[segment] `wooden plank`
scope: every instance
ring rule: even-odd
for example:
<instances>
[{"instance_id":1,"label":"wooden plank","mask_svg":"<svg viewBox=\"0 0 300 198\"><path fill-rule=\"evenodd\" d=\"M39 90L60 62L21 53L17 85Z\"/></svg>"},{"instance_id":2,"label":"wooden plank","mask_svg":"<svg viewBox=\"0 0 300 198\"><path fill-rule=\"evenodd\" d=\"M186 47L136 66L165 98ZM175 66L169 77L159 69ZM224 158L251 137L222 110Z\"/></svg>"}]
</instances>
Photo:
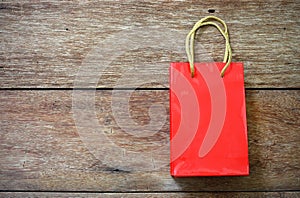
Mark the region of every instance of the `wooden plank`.
<instances>
[{"instance_id":1,"label":"wooden plank","mask_svg":"<svg viewBox=\"0 0 300 198\"><path fill-rule=\"evenodd\" d=\"M229 192L207 193L179 193L181 192L175 193L65 193L43 192L6 192L4 193L0 193L0 197L102 197L121 197L125 198L130 197L130 198L141 197L146 198L155 197L159 198L170 197L189 198L202 197L206 197L213 198L211 197L225 198L229 197L236 198L266 198L264 197L280 198L284 197L291 198L297 198L300 194L299 192Z\"/></svg>"},{"instance_id":2,"label":"wooden plank","mask_svg":"<svg viewBox=\"0 0 300 198\"><path fill-rule=\"evenodd\" d=\"M80 86L87 87L124 87L128 86L157 87L168 87L168 67L170 62L187 61L184 46L184 38L195 22L201 18L210 14L209 10L227 22L230 29L231 41L234 52L233 60L245 63L245 83L247 88L267 87L300 88L299 71L300 55L299 51L300 5L299 1L285 0L252 1L248 0L243 1L231 0L226 2L220 1L168 1L164 0L156 1L126 1L118 2L106 0L102 1L41 1L22 2L16 1L0 1L0 88L20 88L43 87L47 88ZM196 61L221 61L224 48L224 42L221 36L213 27L207 28L205 33L199 33L196 42ZM85 84L76 84L78 72L84 76ZM129 83L124 85L117 80ZM199 45L202 44L207 53Z\"/></svg>"},{"instance_id":3,"label":"wooden plank","mask_svg":"<svg viewBox=\"0 0 300 198\"><path fill-rule=\"evenodd\" d=\"M76 91L82 97L76 98L76 94L71 91L0 91L0 178L0 190L79 191L116 191L121 192L138 191L275 191L299 190L300 182L299 156L300 148L299 124L300 90L288 91L247 91L247 105L250 169L250 176L244 177L210 177L188 178L172 178L169 173L168 140L169 134L168 119L168 91L135 91L130 95L128 110L132 118L127 117L121 103L130 91L96 91L94 116L97 121L93 123L94 118L87 113L93 106L87 98L93 95L95 91ZM167 117L161 129L154 134L146 134L147 130L143 128L145 137L140 137L130 132L137 132L136 125L129 123L133 120L142 127L147 126L154 119L153 130L157 127L155 118L150 115L160 116L156 112L161 110L156 106L149 109L152 104L163 105L167 110L163 116ZM116 108L117 112L124 112L120 115L112 111L112 103ZM121 157L117 151L110 148L122 148ZM101 143L100 135L110 139ZM127 127L122 124L122 120L127 121ZM104 153L95 155L97 149ZM88 138L93 141L86 144ZM78 121L78 113L82 122Z\"/></svg>"}]
</instances>

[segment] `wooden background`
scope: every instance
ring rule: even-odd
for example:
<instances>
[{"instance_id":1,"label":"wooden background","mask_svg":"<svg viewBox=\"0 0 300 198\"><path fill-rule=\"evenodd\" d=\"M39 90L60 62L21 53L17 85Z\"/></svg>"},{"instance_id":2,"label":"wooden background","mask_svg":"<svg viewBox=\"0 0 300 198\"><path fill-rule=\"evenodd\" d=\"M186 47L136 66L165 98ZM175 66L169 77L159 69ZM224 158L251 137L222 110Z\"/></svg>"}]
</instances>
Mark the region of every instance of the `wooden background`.
<instances>
[{"instance_id":1,"label":"wooden background","mask_svg":"<svg viewBox=\"0 0 300 198\"><path fill-rule=\"evenodd\" d=\"M132 197L300 197L300 129L300 102L300 52L299 48L300 12L300 2L288 0L253 1L249 0L167 1L112 1L108 0L98 1L77 0L71 1L38 0L26 1L11 1L1 0L0 5L0 135L0 197L22 197L26 196L43 197L79 196ZM185 61L184 38L195 22L208 15L215 15L225 20L229 27L234 61L244 62L245 68L245 80L249 143L250 177L222 177L174 178L170 176L168 163L163 166L142 169L138 156L136 165L126 166L112 152L106 154L117 163L108 163L93 154L85 144L78 130L89 131L89 126L77 127L72 106L75 92L83 95L78 100L83 112L88 108L84 97L95 92L95 116L98 120L99 129L117 145L125 150L134 151L140 156L167 145L169 132L168 109L168 67L170 62ZM136 137L128 134L117 124L111 106L112 102L122 112L118 104L132 89L138 87L129 98L129 109L132 120L138 125L144 126L151 122L151 116L148 111L152 104L164 105L166 111L165 116L166 121L158 132L150 137ZM224 42L220 34L212 27L207 27L196 35L197 61L223 60ZM168 151L164 150L152 157L161 162L168 161ZM123 91L113 99L112 95L116 87ZM110 144L98 145L96 141L91 146L106 148ZM134 125L127 124L126 129L130 130ZM100 81L92 80L101 76Z\"/></svg>"}]
</instances>

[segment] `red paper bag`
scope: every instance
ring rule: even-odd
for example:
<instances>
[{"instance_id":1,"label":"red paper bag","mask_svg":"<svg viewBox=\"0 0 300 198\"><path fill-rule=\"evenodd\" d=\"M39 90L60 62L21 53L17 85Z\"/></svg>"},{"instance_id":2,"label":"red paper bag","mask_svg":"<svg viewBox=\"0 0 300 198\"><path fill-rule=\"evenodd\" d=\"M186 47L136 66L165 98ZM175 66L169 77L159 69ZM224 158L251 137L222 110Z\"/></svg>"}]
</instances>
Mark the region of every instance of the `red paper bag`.
<instances>
[{"instance_id":1,"label":"red paper bag","mask_svg":"<svg viewBox=\"0 0 300 198\"><path fill-rule=\"evenodd\" d=\"M249 175L248 154L247 129L245 99L243 63L229 63L231 64L211 62L213 63L199 63L193 64L193 77L191 74L190 63L171 63L170 70L170 141L171 175L176 177L189 176L213 176L236 175ZM221 71L226 67L226 71L223 78L220 75Z\"/></svg>"}]
</instances>

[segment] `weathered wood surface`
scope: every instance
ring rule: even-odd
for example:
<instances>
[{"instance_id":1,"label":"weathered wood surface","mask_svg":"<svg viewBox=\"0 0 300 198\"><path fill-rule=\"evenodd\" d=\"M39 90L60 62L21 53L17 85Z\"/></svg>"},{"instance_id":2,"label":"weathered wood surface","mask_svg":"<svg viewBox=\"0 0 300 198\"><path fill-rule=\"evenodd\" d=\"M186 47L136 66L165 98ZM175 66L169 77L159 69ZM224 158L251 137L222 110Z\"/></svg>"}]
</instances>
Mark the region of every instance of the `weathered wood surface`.
<instances>
[{"instance_id":1,"label":"weathered wood surface","mask_svg":"<svg viewBox=\"0 0 300 198\"><path fill-rule=\"evenodd\" d=\"M93 117L84 117L84 113L91 108L83 103L87 102L84 97L94 91L78 91L83 97L78 100L78 107L82 109L82 119L87 122L85 126L75 126L74 115L72 108L72 91L46 91L0 91L0 176L0 190L89 191L120 191L124 192L137 191L264 191L299 190L300 182L300 158L299 107L300 91L247 91L247 108L250 167L250 177L216 177L182 178L175 179L170 176L168 167L169 155L167 150L162 149L168 142L169 131L168 124L168 91L136 91L130 96L129 108L132 118L138 125L146 125L151 123L149 109L152 104L162 104L166 109L166 121L157 133L148 137L137 137L124 132L116 123L116 119L111 109L111 91L96 91L96 102L95 106L98 123L97 127L89 123ZM105 156L111 157L113 161L95 156L84 143L84 135L93 135L89 133L92 127L95 131L99 129L117 145L125 150L124 157L119 159L113 153L107 152ZM156 149L161 149L160 153L154 152L152 158L165 165L159 167L143 166L143 161L139 161L140 157ZM126 154L132 151L136 151L136 165L126 166L128 159ZM96 148L105 148L112 145L109 143L100 144L96 140L93 144ZM115 96L117 101L122 101L127 91L123 91ZM135 127L128 121L129 129ZM131 120L127 118L121 116L121 119Z\"/></svg>"},{"instance_id":2,"label":"weathered wood surface","mask_svg":"<svg viewBox=\"0 0 300 198\"><path fill-rule=\"evenodd\" d=\"M285 197L292 198L298 198L300 194L299 192L239 192L205 193L55 193L27 192L29 193L23 192L9 192L7 193L0 193L0 197L53 197L77 197L75 198L82 197L99 197L103 198L110 197L108 198L115 197L119 197L126 198L128 197L133 198L137 198L141 197L144 198L153 197L162 198L169 197L190 198L200 197L207 198L205 197L214 198L228 198L226 197L235 198L267 198L265 197L274 198L281 198Z\"/></svg>"},{"instance_id":3,"label":"weathered wood surface","mask_svg":"<svg viewBox=\"0 0 300 198\"><path fill-rule=\"evenodd\" d=\"M59 197L63 196L68 197L163 197L167 195L181 197L299 197L300 171L299 90L270 91L272 90L247 90L247 113L249 132L249 152L251 173L249 177L218 177L184 178L177 179L170 177L168 165L169 158L168 147L169 128L168 123L168 91L151 90L134 92L130 99L128 110L120 103L125 101L129 90L118 92L114 90L115 100L111 99L112 91L97 90L95 110L89 100L93 90L78 91L79 95L74 95L72 90L45 90L26 91L0 90L0 191L23 191L21 192L1 192L0 197ZM239 1L235 0L223 1L104 1L0 1L0 88L91 88L95 87L106 88L118 87L125 88L143 87L148 88L168 87L168 67L170 62L186 61L184 38L195 22L201 18L210 14L218 16L226 21L230 30L231 42L234 53L233 61L245 62L245 88L300 88L300 54L299 50L300 2L295 0ZM196 61L221 61L224 48L224 41L220 34L211 26L196 34ZM147 136L147 126L158 128L163 120L162 128L155 133ZM95 137L101 133L112 141L102 142ZM148 110L154 103L159 104L166 108L166 113L156 106ZM122 149L121 157L115 150L108 150L113 146ZM112 103L117 108L112 111ZM93 109L96 115L89 113ZM241 191L239 193L224 191ZM82 191L77 193L71 191Z\"/></svg>"},{"instance_id":4,"label":"weathered wood surface","mask_svg":"<svg viewBox=\"0 0 300 198\"><path fill-rule=\"evenodd\" d=\"M257 1L247 0L241 1L237 0L223 1L119 1L56 1L0 1L0 88L25 88L40 87L44 88L73 87L76 80L77 72L83 73L89 79L102 77L99 81L88 82L79 85L86 87L124 87L128 86L161 87L168 87L168 68L169 62L186 61L186 56L184 48L184 38L195 22L201 18L210 14L209 10L226 21L230 29L231 41L234 52L233 60L245 63L245 83L248 88L266 87L281 88L300 88L300 53L299 49L300 7L300 2L296 0ZM207 28L204 34L199 33L197 39L197 61L221 60L224 48L224 41L220 34L213 28ZM136 82L135 86L117 83L119 78L123 78L127 82ZM200 48L201 43L208 52L207 57Z\"/></svg>"}]
</instances>

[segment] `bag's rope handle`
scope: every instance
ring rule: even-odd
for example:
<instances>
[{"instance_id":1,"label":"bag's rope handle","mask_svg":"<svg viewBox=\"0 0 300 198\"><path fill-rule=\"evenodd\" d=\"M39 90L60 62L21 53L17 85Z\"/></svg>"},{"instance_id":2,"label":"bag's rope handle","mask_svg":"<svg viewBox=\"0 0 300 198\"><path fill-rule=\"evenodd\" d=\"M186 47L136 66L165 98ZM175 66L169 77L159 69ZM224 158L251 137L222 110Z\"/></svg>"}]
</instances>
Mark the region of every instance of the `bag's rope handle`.
<instances>
[{"instance_id":1,"label":"bag's rope handle","mask_svg":"<svg viewBox=\"0 0 300 198\"><path fill-rule=\"evenodd\" d=\"M225 39L226 43L226 47L223 62L226 63L222 70L221 71L220 76L223 77L226 70L230 64L232 59L232 52L229 40L229 38L227 26L225 22L219 18L214 16L209 16L204 18L197 22L189 33L186 38L186 51L188 59L190 66L191 76L194 77L194 44L195 34L198 29L203 26L211 25L216 27L221 33ZM209 20L214 20L219 22L220 23L224 26L224 31L221 29L219 25L214 22L208 21Z\"/></svg>"}]
</instances>

